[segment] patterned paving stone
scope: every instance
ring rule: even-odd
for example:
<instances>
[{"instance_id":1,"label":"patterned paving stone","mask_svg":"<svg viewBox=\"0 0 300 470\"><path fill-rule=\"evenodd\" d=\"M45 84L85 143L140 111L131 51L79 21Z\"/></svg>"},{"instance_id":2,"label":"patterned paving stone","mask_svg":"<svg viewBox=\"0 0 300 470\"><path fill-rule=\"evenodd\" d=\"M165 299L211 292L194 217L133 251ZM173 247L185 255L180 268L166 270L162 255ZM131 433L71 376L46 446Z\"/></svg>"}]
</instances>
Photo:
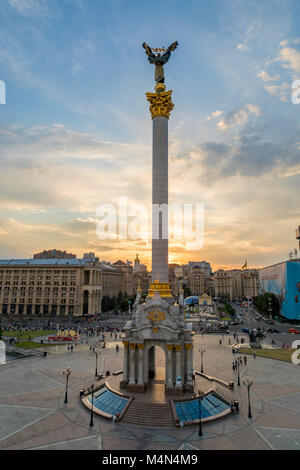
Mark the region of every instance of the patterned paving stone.
<instances>
[{"instance_id":1,"label":"patterned paving stone","mask_svg":"<svg viewBox=\"0 0 300 470\"><path fill-rule=\"evenodd\" d=\"M206 430L202 428L203 434L202 439L210 439L218 437L218 435L216 434L205 431ZM192 435L187 438L186 441L197 441L199 440L199 436L198 431L195 431Z\"/></svg>"},{"instance_id":2,"label":"patterned paving stone","mask_svg":"<svg viewBox=\"0 0 300 470\"><path fill-rule=\"evenodd\" d=\"M257 430L261 433L264 438L269 442L273 449L278 450L300 450L300 430L288 429L278 428L272 427L268 427L256 426Z\"/></svg>"},{"instance_id":3,"label":"patterned paving stone","mask_svg":"<svg viewBox=\"0 0 300 470\"><path fill-rule=\"evenodd\" d=\"M1 416L0 427L0 442L7 438L11 435L25 428L33 423L38 421L51 414L55 412L55 410L22 406L8 405L0 405L0 412Z\"/></svg>"},{"instance_id":4,"label":"patterned paving stone","mask_svg":"<svg viewBox=\"0 0 300 470\"><path fill-rule=\"evenodd\" d=\"M172 442L177 441L178 443L178 439L168 434L163 433L159 433L155 435L154 434L153 439L152 437L153 442Z\"/></svg>"},{"instance_id":5,"label":"patterned paving stone","mask_svg":"<svg viewBox=\"0 0 300 470\"><path fill-rule=\"evenodd\" d=\"M278 406L272 403L268 402L264 402L263 411L259 418L255 422L255 426L270 426L287 428L294 429L300 429L300 412L297 412L284 407Z\"/></svg>"},{"instance_id":6,"label":"patterned paving stone","mask_svg":"<svg viewBox=\"0 0 300 470\"><path fill-rule=\"evenodd\" d=\"M62 392L62 388L55 388L53 389L35 392L29 392L24 394L16 395L12 395L0 397L0 404L10 405L14 405L31 406L43 408L51 408L56 409L58 402L58 398Z\"/></svg>"},{"instance_id":7,"label":"patterned paving stone","mask_svg":"<svg viewBox=\"0 0 300 470\"><path fill-rule=\"evenodd\" d=\"M270 448L257 434L249 425L248 427L226 436L234 445L238 447L242 450L246 448L246 449L251 450L270 450Z\"/></svg>"},{"instance_id":8,"label":"patterned paving stone","mask_svg":"<svg viewBox=\"0 0 300 470\"><path fill-rule=\"evenodd\" d=\"M176 449L181 450L198 450L196 451L200 450L196 447L186 442L183 443Z\"/></svg>"},{"instance_id":9,"label":"patterned paving stone","mask_svg":"<svg viewBox=\"0 0 300 470\"><path fill-rule=\"evenodd\" d=\"M118 437L123 439L138 440L136 436L132 433L124 430L125 431L117 431L108 434L115 438L117 438Z\"/></svg>"},{"instance_id":10,"label":"patterned paving stone","mask_svg":"<svg viewBox=\"0 0 300 470\"><path fill-rule=\"evenodd\" d=\"M288 395L278 398L267 400L271 403L293 410L298 411L300 412L300 393L295 394Z\"/></svg>"},{"instance_id":11,"label":"patterned paving stone","mask_svg":"<svg viewBox=\"0 0 300 470\"><path fill-rule=\"evenodd\" d=\"M72 439L68 441L60 442L38 447L33 447L28 450L102 450L101 441L98 436L88 436L78 439Z\"/></svg>"}]
</instances>

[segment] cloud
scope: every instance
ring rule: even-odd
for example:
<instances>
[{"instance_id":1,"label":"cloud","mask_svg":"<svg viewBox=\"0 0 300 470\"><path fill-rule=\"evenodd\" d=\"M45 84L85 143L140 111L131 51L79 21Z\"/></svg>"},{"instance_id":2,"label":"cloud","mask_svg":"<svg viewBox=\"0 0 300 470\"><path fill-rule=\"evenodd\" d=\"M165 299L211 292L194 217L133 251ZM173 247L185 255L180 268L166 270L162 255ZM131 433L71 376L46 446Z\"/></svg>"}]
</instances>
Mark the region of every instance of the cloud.
<instances>
[{"instance_id":1,"label":"cloud","mask_svg":"<svg viewBox=\"0 0 300 470\"><path fill-rule=\"evenodd\" d=\"M286 102L288 101L288 97L287 95L291 88L289 84L287 83L283 83L279 85L272 84L274 85L269 84L264 86L265 90L271 95L277 98L281 101Z\"/></svg>"},{"instance_id":2,"label":"cloud","mask_svg":"<svg viewBox=\"0 0 300 470\"><path fill-rule=\"evenodd\" d=\"M268 59L265 63L265 68L261 72L257 73L257 77L261 79L264 83L264 89L273 97L283 102L287 102L290 98L292 81L298 78L300 73L300 52L296 49L292 47L287 47L289 43L298 44L298 39L290 40L285 39L279 43L279 49L276 56L272 59ZM269 73L271 68L274 73ZM273 85L271 82L279 82Z\"/></svg>"},{"instance_id":3,"label":"cloud","mask_svg":"<svg viewBox=\"0 0 300 470\"><path fill-rule=\"evenodd\" d=\"M217 110L213 112L212 111L211 115L210 115L205 119L208 121L210 121L212 119L216 119L220 117L223 113L223 111L219 110Z\"/></svg>"},{"instance_id":4,"label":"cloud","mask_svg":"<svg viewBox=\"0 0 300 470\"><path fill-rule=\"evenodd\" d=\"M238 50L243 52L249 50L249 47L245 44L239 43L237 46L237 48Z\"/></svg>"},{"instance_id":5,"label":"cloud","mask_svg":"<svg viewBox=\"0 0 300 470\"><path fill-rule=\"evenodd\" d=\"M16 10L19 14L23 16L27 16L44 17L49 16L49 8L45 0L7 0L9 5Z\"/></svg>"},{"instance_id":6,"label":"cloud","mask_svg":"<svg viewBox=\"0 0 300 470\"><path fill-rule=\"evenodd\" d=\"M283 67L291 70L297 73L300 73L300 53L298 50L288 47L284 47L286 48L281 49L278 56L278 59L281 63Z\"/></svg>"},{"instance_id":7,"label":"cloud","mask_svg":"<svg viewBox=\"0 0 300 470\"><path fill-rule=\"evenodd\" d=\"M253 114L257 117L261 116L261 114L259 106L251 104L248 104L243 108L231 111L222 119L218 122L216 126L218 130L225 132L234 127L238 126L242 126L247 123L249 119L251 114Z\"/></svg>"},{"instance_id":8,"label":"cloud","mask_svg":"<svg viewBox=\"0 0 300 470\"><path fill-rule=\"evenodd\" d=\"M257 72L257 77L262 79L265 82L276 81L280 79L280 75L279 74L273 75L275 76L271 76L264 70L258 73Z\"/></svg>"}]
</instances>

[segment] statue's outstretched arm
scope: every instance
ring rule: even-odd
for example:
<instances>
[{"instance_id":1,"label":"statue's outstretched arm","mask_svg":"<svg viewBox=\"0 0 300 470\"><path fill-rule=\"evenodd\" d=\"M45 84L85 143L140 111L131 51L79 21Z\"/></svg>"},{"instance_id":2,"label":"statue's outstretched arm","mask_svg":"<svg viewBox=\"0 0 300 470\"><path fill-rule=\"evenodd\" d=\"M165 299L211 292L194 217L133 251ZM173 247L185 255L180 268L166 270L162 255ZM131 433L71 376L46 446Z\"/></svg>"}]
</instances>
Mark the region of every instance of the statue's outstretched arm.
<instances>
[{"instance_id":1,"label":"statue's outstretched arm","mask_svg":"<svg viewBox=\"0 0 300 470\"><path fill-rule=\"evenodd\" d=\"M172 52L177 48L178 44L178 42L176 41L170 45L168 49L168 51Z\"/></svg>"},{"instance_id":2,"label":"statue's outstretched arm","mask_svg":"<svg viewBox=\"0 0 300 470\"><path fill-rule=\"evenodd\" d=\"M172 43L168 48L166 52L162 55L160 59L164 64L167 63L171 55L171 52L175 50L177 48L178 44L177 40L176 42Z\"/></svg>"},{"instance_id":3,"label":"statue's outstretched arm","mask_svg":"<svg viewBox=\"0 0 300 470\"><path fill-rule=\"evenodd\" d=\"M155 63L155 58L156 58L155 54L154 54L149 46L144 42L142 45L142 46L145 50L145 51L148 56L148 61L151 63Z\"/></svg>"}]
</instances>

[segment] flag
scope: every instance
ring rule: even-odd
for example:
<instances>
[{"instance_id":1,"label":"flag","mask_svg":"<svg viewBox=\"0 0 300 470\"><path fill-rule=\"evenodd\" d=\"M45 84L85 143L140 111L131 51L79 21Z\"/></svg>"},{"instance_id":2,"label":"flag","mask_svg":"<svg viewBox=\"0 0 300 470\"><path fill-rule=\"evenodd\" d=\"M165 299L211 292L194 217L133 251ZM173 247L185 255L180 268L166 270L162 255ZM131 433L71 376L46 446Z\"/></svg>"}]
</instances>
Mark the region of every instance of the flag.
<instances>
[{"instance_id":1,"label":"flag","mask_svg":"<svg viewBox=\"0 0 300 470\"><path fill-rule=\"evenodd\" d=\"M245 263L241 269L244 270L242 269L247 269L247 261L246 259Z\"/></svg>"}]
</instances>

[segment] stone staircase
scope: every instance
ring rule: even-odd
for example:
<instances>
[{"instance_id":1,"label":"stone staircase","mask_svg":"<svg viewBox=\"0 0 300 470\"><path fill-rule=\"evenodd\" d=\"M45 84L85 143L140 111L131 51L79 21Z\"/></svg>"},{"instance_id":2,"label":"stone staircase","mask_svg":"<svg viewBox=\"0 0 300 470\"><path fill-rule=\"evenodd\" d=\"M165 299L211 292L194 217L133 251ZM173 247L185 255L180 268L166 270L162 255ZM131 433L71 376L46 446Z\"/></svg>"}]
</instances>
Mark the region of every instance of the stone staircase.
<instances>
[{"instance_id":1,"label":"stone staircase","mask_svg":"<svg viewBox=\"0 0 300 470\"><path fill-rule=\"evenodd\" d=\"M130 424L148 426L173 427L175 424L170 404L168 403L163 404L153 403L146 403L140 402L133 400L122 418L122 422Z\"/></svg>"}]
</instances>

